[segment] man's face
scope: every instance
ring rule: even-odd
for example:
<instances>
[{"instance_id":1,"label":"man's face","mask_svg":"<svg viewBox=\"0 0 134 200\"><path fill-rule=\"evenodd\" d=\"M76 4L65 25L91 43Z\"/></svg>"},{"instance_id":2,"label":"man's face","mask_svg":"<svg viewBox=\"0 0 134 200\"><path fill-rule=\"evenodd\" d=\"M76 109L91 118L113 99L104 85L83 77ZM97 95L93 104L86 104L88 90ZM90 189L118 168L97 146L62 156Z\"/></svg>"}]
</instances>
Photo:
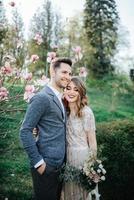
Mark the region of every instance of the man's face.
<instances>
[{"instance_id":1,"label":"man's face","mask_svg":"<svg viewBox=\"0 0 134 200\"><path fill-rule=\"evenodd\" d=\"M70 65L69 65L65 63L61 63L59 68L56 69L54 73L54 79L56 87L61 88L65 88L71 80L71 69Z\"/></svg>"}]
</instances>

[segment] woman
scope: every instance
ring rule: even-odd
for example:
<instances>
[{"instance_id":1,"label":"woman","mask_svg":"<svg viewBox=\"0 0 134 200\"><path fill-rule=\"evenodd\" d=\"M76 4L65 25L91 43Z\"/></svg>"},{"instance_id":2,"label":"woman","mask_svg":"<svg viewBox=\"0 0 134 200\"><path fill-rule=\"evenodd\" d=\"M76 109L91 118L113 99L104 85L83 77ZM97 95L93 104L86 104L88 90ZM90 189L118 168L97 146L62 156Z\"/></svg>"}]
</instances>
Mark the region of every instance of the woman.
<instances>
[{"instance_id":1,"label":"woman","mask_svg":"<svg viewBox=\"0 0 134 200\"><path fill-rule=\"evenodd\" d=\"M97 151L97 146L95 130L95 121L93 113L91 109L87 104L86 90L84 85L82 81L77 77L73 77L70 82L66 88L65 93L64 95L67 107L68 116L67 125L67 162L71 165L77 168L78 168L82 167L89 154L89 150L90 152L91 150L96 157ZM91 199L90 195L79 186L74 183L65 183L63 195L62 199L67 200L84 200Z\"/></svg>"}]
</instances>

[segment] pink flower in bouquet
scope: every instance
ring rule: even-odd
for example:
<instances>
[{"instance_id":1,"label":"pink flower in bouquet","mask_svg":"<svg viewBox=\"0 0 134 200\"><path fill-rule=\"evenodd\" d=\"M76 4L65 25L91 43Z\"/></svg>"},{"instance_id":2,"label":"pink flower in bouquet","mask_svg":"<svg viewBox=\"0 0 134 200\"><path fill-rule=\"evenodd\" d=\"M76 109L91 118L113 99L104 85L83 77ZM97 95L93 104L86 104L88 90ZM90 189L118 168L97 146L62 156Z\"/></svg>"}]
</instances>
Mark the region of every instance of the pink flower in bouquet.
<instances>
[{"instance_id":1,"label":"pink flower in bouquet","mask_svg":"<svg viewBox=\"0 0 134 200\"><path fill-rule=\"evenodd\" d=\"M34 39L37 43L39 46L43 41L41 34L37 33L34 38Z\"/></svg>"},{"instance_id":2,"label":"pink flower in bouquet","mask_svg":"<svg viewBox=\"0 0 134 200\"><path fill-rule=\"evenodd\" d=\"M9 93L5 87L1 87L0 90L0 100L7 100L8 99L8 95Z\"/></svg>"},{"instance_id":3,"label":"pink flower in bouquet","mask_svg":"<svg viewBox=\"0 0 134 200\"><path fill-rule=\"evenodd\" d=\"M9 2L9 5L13 7L15 6L15 2L14 1L10 1L12 2Z\"/></svg>"},{"instance_id":4,"label":"pink flower in bouquet","mask_svg":"<svg viewBox=\"0 0 134 200\"><path fill-rule=\"evenodd\" d=\"M30 61L33 63L35 63L39 60L39 56L35 54L34 53L31 57Z\"/></svg>"},{"instance_id":5,"label":"pink flower in bouquet","mask_svg":"<svg viewBox=\"0 0 134 200\"><path fill-rule=\"evenodd\" d=\"M89 153L89 157L85 162L83 168L84 175L85 173L87 177L95 183L97 183L105 180L105 178L104 174L106 174L106 170L104 168L102 164L102 161L95 158L93 152L91 151L90 155Z\"/></svg>"},{"instance_id":6,"label":"pink flower in bouquet","mask_svg":"<svg viewBox=\"0 0 134 200\"><path fill-rule=\"evenodd\" d=\"M47 57L47 62L50 63L51 63L52 60L56 58L56 52L48 52Z\"/></svg>"},{"instance_id":7,"label":"pink flower in bouquet","mask_svg":"<svg viewBox=\"0 0 134 200\"><path fill-rule=\"evenodd\" d=\"M92 178L95 183L98 183L100 180L100 176L98 174L94 174L93 178Z\"/></svg>"},{"instance_id":8,"label":"pink flower in bouquet","mask_svg":"<svg viewBox=\"0 0 134 200\"><path fill-rule=\"evenodd\" d=\"M85 67L81 67L79 72L79 76L82 77L86 77L88 73L87 74L87 69Z\"/></svg>"},{"instance_id":9,"label":"pink flower in bouquet","mask_svg":"<svg viewBox=\"0 0 134 200\"><path fill-rule=\"evenodd\" d=\"M24 100L27 102L29 102L31 98L35 95L36 90L34 86L35 85L28 85L25 87Z\"/></svg>"}]
</instances>

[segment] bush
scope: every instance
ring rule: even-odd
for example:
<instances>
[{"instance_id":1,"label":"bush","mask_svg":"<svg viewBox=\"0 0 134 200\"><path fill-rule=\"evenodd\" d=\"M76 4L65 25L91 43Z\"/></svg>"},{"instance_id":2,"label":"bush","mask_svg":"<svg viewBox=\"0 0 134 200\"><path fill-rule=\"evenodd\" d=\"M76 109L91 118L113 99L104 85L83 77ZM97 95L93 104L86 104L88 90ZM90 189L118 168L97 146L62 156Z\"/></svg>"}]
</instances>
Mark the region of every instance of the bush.
<instances>
[{"instance_id":1,"label":"bush","mask_svg":"<svg viewBox=\"0 0 134 200\"><path fill-rule=\"evenodd\" d=\"M105 168L107 170L107 174L106 181L102 184L99 186L100 190L100 192L103 198L101 199L110 200L126 200L133 199L134 193L133 187L134 173L133 174L134 166L134 125L133 121L124 120L122 121L117 121L110 123L104 123L98 124L97 129L97 138L99 149L99 153L102 158L103 156Z\"/></svg>"}]
</instances>

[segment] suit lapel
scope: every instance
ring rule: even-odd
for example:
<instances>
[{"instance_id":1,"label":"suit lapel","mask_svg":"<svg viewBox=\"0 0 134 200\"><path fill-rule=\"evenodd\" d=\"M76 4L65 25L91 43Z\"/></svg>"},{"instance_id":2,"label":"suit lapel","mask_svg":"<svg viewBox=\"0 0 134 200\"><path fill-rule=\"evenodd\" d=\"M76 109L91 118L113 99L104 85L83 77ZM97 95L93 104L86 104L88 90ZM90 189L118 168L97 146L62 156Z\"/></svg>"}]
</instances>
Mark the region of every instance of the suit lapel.
<instances>
[{"instance_id":1,"label":"suit lapel","mask_svg":"<svg viewBox=\"0 0 134 200\"><path fill-rule=\"evenodd\" d=\"M58 106L62 113L63 119L64 117L63 110L60 102L58 98L51 89L52 88L50 88L47 86L46 85L44 89L46 93L52 96L54 103Z\"/></svg>"},{"instance_id":2,"label":"suit lapel","mask_svg":"<svg viewBox=\"0 0 134 200\"><path fill-rule=\"evenodd\" d=\"M53 100L58 107L59 107L63 114L63 110L61 104L59 100L56 96L55 94L53 97Z\"/></svg>"}]
</instances>

